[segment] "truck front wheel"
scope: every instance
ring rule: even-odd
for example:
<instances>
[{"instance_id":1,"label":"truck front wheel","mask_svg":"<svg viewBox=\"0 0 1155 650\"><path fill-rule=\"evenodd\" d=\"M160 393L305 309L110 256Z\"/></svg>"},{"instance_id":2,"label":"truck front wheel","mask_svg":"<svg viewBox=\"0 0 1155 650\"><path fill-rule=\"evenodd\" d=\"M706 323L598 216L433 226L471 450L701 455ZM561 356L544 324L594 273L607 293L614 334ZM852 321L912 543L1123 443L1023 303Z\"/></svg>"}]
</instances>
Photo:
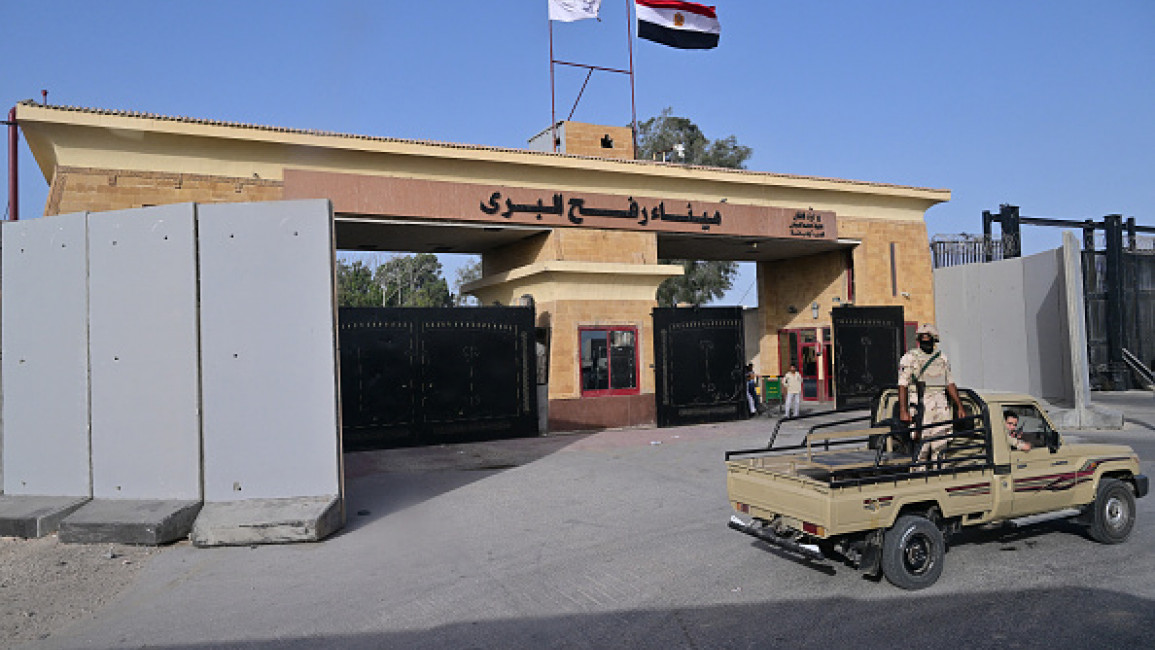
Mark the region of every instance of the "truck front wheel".
<instances>
[{"instance_id":1,"label":"truck front wheel","mask_svg":"<svg viewBox=\"0 0 1155 650\"><path fill-rule=\"evenodd\" d=\"M883 573L889 582L903 589L916 590L928 587L935 583L942 573L945 543L942 532L927 518L915 515L906 515L899 518L891 528L884 533L881 562Z\"/></svg>"},{"instance_id":2,"label":"truck front wheel","mask_svg":"<svg viewBox=\"0 0 1155 650\"><path fill-rule=\"evenodd\" d=\"M1125 541L1130 534L1133 527L1135 514L1135 499L1129 486L1123 482L1115 479L1103 478L1100 483L1095 500L1091 506L1089 533L1095 540L1105 544L1116 544Z\"/></svg>"}]
</instances>

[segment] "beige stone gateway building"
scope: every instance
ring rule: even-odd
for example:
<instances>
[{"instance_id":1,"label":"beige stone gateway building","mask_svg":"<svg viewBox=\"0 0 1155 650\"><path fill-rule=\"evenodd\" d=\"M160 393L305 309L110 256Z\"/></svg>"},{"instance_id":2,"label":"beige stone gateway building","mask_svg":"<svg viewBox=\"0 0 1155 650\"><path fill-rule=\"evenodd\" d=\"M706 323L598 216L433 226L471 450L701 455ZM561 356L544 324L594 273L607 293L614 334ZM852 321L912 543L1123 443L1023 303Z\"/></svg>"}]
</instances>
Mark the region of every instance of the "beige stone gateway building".
<instances>
[{"instance_id":1,"label":"beige stone gateway building","mask_svg":"<svg viewBox=\"0 0 1155 650\"><path fill-rule=\"evenodd\" d=\"M327 197L333 203L337 249L481 254L484 278L465 288L483 303L515 304L525 294L533 295L539 324L549 326L549 419L593 428L654 422L653 311L657 286L681 267L659 264L660 259L736 260L757 262L756 371L774 377L794 362L809 380L807 399L830 399L833 391L830 346L831 309L841 305L902 306L907 323L934 320L933 286L925 210L950 198L948 190L634 160L629 129L565 122L559 130L562 153L340 134L105 110L47 106L26 102L17 107L18 122L51 189L45 214L111 210L184 202L239 202ZM633 346L632 376L601 383L583 375L592 340Z\"/></svg>"}]
</instances>

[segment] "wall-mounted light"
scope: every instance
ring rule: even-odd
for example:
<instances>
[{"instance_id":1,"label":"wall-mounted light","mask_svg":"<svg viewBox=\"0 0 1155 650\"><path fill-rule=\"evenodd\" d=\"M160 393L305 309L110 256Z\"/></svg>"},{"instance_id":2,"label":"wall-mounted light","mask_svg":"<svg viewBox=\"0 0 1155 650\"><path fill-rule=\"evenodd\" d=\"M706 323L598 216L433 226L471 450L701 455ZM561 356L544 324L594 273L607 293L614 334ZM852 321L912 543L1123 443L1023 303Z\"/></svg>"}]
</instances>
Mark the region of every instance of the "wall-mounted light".
<instances>
[{"instance_id":1,"label":"wall-mounted light","mask_svg":"<svg viewBox=\"0 0 1155 650\"><path fill-rule=\"evenodd\" d=\"M811 306L812 317L816 320L819 316L819 306L818 302L813 302Z\"/></svg>"}]
</instances>

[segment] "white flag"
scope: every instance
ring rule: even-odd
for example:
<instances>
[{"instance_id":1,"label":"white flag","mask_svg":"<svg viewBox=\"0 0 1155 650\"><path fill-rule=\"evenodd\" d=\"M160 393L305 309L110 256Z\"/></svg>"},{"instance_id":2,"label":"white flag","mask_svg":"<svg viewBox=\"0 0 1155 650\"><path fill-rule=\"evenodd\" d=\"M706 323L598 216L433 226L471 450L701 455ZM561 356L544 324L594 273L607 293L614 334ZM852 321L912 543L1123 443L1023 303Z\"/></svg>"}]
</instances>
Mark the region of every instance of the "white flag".
<instances>
[{"instance_id":1,"label":"white flag","mask_svg":"<svg viewBox=\"0 0 1155 650\"><path fill-rule=\"evenodd\" d=\"M601 0L549 0L549 19L558 21L571 22L584 19L597 18Z\"/></svg>"}]
</instances>

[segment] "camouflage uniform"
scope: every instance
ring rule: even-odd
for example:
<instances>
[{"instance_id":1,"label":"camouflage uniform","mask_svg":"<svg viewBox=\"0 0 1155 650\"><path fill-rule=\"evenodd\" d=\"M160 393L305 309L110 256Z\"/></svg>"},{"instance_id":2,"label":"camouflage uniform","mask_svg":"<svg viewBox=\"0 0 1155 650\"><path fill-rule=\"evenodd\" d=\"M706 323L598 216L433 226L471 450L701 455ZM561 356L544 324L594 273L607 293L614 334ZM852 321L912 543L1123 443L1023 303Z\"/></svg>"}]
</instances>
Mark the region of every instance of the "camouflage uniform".
<instances>
[{"instance_id":1,"label":"camouflage uniform","mask_svg":"<svg viewBox=\"0 0 1155 650\"><path fill-rule=\"evenodd\" d=\"M938 349L929 354L916 347L904 354L899 363L898 385L908 387L908 403L911 407L912 421L915 413L914 406L918 401L917 381L925 382L923 423L928 424L952 419L953 415L946 390L947 386L954 383L948 360ZM946 436L952 432L953 427L950 423L922 430L922 438L927 444L921 446L918 461L926 461L933 455L938 457L947 443ZM938 357L933 361L920 373L927 361L938 352Z\"/></svg>"}]
</instances>

